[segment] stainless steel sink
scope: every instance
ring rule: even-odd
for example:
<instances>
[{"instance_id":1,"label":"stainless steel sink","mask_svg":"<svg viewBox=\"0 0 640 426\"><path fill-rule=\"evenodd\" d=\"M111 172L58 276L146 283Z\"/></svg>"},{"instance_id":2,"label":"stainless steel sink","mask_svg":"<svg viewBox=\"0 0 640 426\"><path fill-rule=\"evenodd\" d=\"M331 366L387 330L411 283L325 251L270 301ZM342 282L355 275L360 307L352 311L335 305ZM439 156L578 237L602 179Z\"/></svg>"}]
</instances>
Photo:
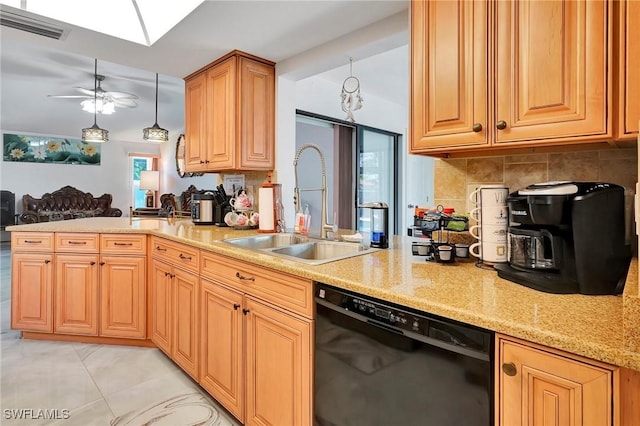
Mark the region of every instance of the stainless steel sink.
<instances>
[{"instance_id":1,"label":"stainless steel sink","mask_svg":"<svg viewBox=\"0 0 640 426\"><path fill-rule=\"evenodd\" d=\"M297 234L283 233L276 233L272 234L267 234L248 237L243 237L224 240L225 242L245 248L260 250L282 247L307 242L309 239L305 236Z\"/></svg>"},{"instance_id":2,"label":"stainless steel sink","mask_svg":"<svg viewBox=\"0 0 640 426\"><path fill-rule=\"evenodd\" d=\"M370 253L376 251L376 249L371 249L357 243L318 240L270 250L272 254L288 258L310 264L321 264Z\"/></svg>"},{"instance_id":3,"label":"stainless steel sink","mask_svg":"<svg viewBox=\"0 0 640 426\"><path fill-rule=\"evenodd\" d=\"M223 242L247 249L256 250L268 254L307 264L317 265L371 253L379 250L366 247L362 244L347 242L332 241L312 238L297 234L290 234L276 233L229 239Z\"/></svg>"}]
</instances>

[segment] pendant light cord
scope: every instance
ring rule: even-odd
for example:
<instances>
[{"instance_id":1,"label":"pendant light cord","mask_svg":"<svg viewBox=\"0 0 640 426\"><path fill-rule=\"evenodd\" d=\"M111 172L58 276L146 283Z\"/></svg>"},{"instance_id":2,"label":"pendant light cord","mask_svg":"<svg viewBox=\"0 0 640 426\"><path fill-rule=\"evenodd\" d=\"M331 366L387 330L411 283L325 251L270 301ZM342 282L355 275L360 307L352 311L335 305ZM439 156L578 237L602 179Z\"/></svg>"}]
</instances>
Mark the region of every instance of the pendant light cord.
<instances>
[{"instance_id":1,"label":"pendant light cord","mask_svg":"<svg viewBox=\"0 0 640 426\"><path fill-rule=\"evenodd\" d=\"M97 126L97 58L95 58L94 71L94 126Z\"/></svg>"},{"instance_id":2,"label":"pendant light cord","mask_svg":"<svg viewBox=\"0 0 640 426\"><path fill-rule=\"evenodd\" d=\"M155 110L155 121L154 125L157 127L158 126L157 121L158 103L158 73L156 73L156 85Z\"/></svg>"}]
</instances>

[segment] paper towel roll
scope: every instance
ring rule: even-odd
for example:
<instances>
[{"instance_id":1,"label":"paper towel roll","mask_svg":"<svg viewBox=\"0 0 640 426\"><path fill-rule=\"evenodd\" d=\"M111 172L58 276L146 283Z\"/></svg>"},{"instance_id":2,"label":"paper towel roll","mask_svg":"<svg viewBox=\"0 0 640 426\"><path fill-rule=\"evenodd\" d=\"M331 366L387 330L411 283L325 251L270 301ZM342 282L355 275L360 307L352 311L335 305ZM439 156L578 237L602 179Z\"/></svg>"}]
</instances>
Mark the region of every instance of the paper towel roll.
<instances>
[{"instance_id":1,"label":"paper towel roll","mask_svg":"<svg viewBox=\"0 0 640 426\"><path fill-rule=\"evenodd\" d=\"M275 232L275 218L274 211L275 213L274 187L261 187L259 190L259 231L264 232Z\"/></svg>"}]
</instances>

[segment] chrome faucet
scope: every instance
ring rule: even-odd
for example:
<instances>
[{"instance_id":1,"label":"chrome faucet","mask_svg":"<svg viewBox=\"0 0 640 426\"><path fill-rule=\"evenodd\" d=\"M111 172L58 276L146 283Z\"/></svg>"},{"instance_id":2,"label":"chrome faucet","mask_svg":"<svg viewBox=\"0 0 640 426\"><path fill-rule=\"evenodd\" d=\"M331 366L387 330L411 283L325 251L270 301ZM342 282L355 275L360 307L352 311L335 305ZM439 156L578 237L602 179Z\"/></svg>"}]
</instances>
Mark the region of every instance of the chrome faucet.
<instances>
[{"instance_id":1,"label":"chrome faucet","mask_svg":"<svg viewBox=\"0 0 640 426\"><path fill-rule=\"evenodd\" d=\"M307 149L313 149L317 151L320 157L322 172L322 187L320 188L302 189L302 191L321 191L322 198L321 217L321 238L326 239L328 231L336 232L336 226L328 223L327 214L327 194L326 171L325 159L321 151L317 145L313 144L303 144L296 152L293 163L295 176L294 201L296 212L300 211L300 190L298 186L298 172L297 167L299 158L302 152Z\"/></svg>"}]
</instances>

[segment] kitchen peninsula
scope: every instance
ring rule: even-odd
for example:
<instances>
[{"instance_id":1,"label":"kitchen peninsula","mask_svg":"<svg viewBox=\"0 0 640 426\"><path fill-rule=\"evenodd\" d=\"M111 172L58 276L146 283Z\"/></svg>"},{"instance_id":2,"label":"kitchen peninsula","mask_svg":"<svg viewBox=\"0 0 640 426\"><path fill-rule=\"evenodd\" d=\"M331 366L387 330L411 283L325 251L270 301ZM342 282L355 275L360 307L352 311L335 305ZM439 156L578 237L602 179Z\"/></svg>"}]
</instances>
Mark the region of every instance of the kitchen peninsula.
<instances>
[{"instance_id":1,"label":"kitchen peninsula","mask_svg":"<svg viewBox=\"0 0 640 426\"><path fill-rule=\"evenodd\" d=\"M290 334L290 338L301 345L302 353L291 368L298 375L294 381L302 386L291 410L293 424L309 424L309 399L310 355L313 332L313 282L320 282L494 331L502 338L512 338L517 344L530 343L537 349L548 349L550 354L567 356L608 368L618 385L627 380L634 383L631 393L613 391L614 402L626 394L633 398L640 394L640 294L638 282L637 259L632 260L623 296L552 295L536 291L499 278L494 271L477 268L472 261L444 264L432 263L412 255L410 238L394 236L389 249L330 263L312 266L227 244L222 240L246 235L250 232L210 226L194 226L190 220L176 220L113 218L87 218L68 221L7 227L12 233L12 315L16 315L15 305L20 276L15 262L24 254L29 261L52 269L59 251L60 242L78 240L68 246L77 257L89 251L102 264L108 257L122 259L146 257L146 278L140 294L144 295L147 322L142 341L151 340L243 422L251 424L258 404L248 394L261 398L261 388L247 394L246 409L230 394L226 400L215 391L217 383L207 378L207 356L206 321L200 321L189 331L159 315L154 302L163 302L167 312L184 304L171 301L171 293L161 295L153 283L162 280L175 280L177 290L172 295L188 299L193 312L173 315L173 318L197 318L205 313L210 298L220 294L206 289L221 287L229 298L237 297L230 311L241 309L247 319L254 313L266 321L276 313ZM59 312L53 307L60 296L49 282L48 293L39 300L50 308L41 310L45 315L56 316ZM170 335L174 329L179 338L165 348L158 344L164 329ZM47 332L27 332L25 338L49 337L60 335L51 325ZM241 289L233 292L224 284L225 276L234 276ZM499 360L501 345L496 343L496 389L501 375ZM131 238L135 236L146 238L145 248L136 246L140 240L120 242L119 238ZM260 340L255 335L245 341L250 352ZM30 251L19 239L44 245ZM620 424L631 424L629 415L637 415L636 411L628 411ZM126 252L114 255L108 241L115 241L115 247ZM612 418L619 418L620 406L614 403ZM254 380L253 372L247 365L246 382ZM70 335L81 342L84 334L71 331ZM96 287L95 291L101 298L110 294ZM189 264L184 267L171 264L172 255L175 261ZM99 241L93 251L86 248L94 243L86 241ZM496 396L496 413L501 410ZM60 277L58 269L53 275Z\"/></svg>"}]
</instances>

